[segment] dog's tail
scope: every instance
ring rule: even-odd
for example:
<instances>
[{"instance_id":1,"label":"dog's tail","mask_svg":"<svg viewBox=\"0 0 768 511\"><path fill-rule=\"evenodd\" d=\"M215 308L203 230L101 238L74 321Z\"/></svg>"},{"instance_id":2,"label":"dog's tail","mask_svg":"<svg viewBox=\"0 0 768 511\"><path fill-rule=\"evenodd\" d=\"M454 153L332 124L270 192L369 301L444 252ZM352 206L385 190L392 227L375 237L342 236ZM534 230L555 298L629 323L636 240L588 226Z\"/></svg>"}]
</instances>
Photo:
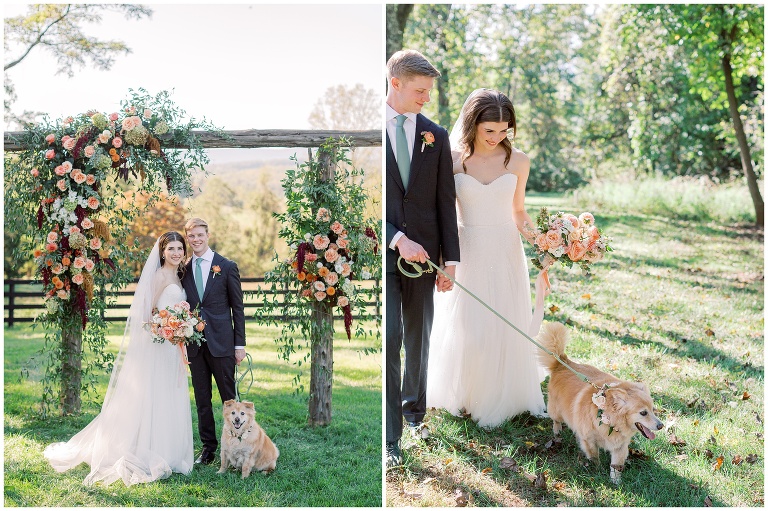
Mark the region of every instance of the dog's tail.
<instances>
[{"instance_id":1,"label":"dog's tail","mask_svg":"<svg viewBox=\"0 0 768 511\"><path fill-rule=\"evenodd\" d=\"M568 339L568 330L564 324L556 322L549 322L543 326L537 338L539 343L550 351L558 356L567 363L568 359L564 352ZM538 348L537 353L540 363L550 370L550 372L560 365L556 358Z\"/></svg>"}]
</instances>

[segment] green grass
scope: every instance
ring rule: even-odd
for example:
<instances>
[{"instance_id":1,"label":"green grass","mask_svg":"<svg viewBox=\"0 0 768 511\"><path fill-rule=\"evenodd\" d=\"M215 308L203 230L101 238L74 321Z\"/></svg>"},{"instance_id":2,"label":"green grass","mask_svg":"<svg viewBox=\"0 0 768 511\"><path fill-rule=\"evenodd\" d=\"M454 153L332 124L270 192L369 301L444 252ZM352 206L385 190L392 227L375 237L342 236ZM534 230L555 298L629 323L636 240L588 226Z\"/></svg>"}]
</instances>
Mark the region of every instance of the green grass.
<instances>
[{"instance_id":1,"label":"green grass","mask_svg":"<svg viewBox=\"0 0 768 511\"><path fill-rule=\"evenodd\" d=\"M426 419L432 434L425 440L404 437L404 467L386 472L386 502L388 506L455 506L466 497L470 506L660 506L703 507L710 501L715 506L764 506L764 256L763 231L746 224L723 224L636 212L611 213L586 202L578 208L563 198L549 194L528 196L527 203L532 216L544 205L578 214L586 208L596 214L598 226L614 239L615 251L595 266L592 278L557 265L550 273L554 291L547 299L545 321L560 321L571 325L571 341L566 350L572 359L591 364L624 379L645 381L649 386L665 428L652 442L636 434L621 486L614 486L609 480L609 456L601 451L599 467L587 463L570 431L566 429L561 443L552 445L552 420L523 414L487 431L477 427L470 419L454 417L441 410L431 410ZM544 472L547 488L537 487L528 478ZM520 470L501 467L503 457L513 458ZM716 462L721 455L724 463L717 469ZM672 444L673 436L685 443Z\"/></svg>"},{"instance_id":2,"label":"green grass","mask_svg":"<svg viewBox=\"0 0 768 511\"><path fill-rule=\"evenodd\" d=\"M314 428L307 427L307 396L295 397L291 381L296 373L295 366L278 359L274 342L278 330L248 323L247 327L248 351L253 356L255 383L246 394L247 383L241 384L242 399L255 402L257 420L281 450L276 471L268 475L255 473L243 481L235 471L217 475L218 464L194 468L190 476L175 474L169 479L128 488L120 481L109 486L84 487L82 481L89 471L85 464L62 474L56 473L41 455L44 447L51 442L67 440L97 415L109 375L101 377L96 401L83 406L83 415L75 417L55 417L42 421L33 411L40 397L39 368L32 368L30 379L19 381L20 369L42 344L42 332L26 326L5 330L4 352L5 358L4 500L6 506L175 506L212 506L219 507L262 506L301 507L324 506L381 506L381 355L362 356L358 351L371 342L338 336L334 346L333 420L331 426ZM115 324L110 331L111 349L116 352L122 334L121 327ZM195 450L200 450L194 401L190 384ZM214 408L222 404L214 390ZM221 433L221 419L217 416L217 432ZM303 380L308 387L309 375L306 371Z\"/></svg>"}]
</instances>

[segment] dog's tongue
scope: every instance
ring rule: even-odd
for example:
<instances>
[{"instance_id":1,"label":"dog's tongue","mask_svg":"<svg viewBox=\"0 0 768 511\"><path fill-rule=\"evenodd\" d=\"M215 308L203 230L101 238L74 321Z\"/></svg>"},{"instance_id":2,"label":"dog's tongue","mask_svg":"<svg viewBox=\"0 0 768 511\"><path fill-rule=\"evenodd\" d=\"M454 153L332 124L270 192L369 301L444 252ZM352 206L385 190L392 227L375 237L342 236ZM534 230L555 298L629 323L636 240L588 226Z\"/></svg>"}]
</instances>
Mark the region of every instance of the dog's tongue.
<instances>
[{"instance_id":1,"label":"dog's tongue","mask_svg":"<svg viewBox=\"0 0 768 511\"><path fill-rule=\"evenodd\" d=\"M643 433L647 438L652 440L655 439L655 433L653 433L650 429L646 428L643 424L639 423L638 423Z\"/></svg>"}]
</instances>

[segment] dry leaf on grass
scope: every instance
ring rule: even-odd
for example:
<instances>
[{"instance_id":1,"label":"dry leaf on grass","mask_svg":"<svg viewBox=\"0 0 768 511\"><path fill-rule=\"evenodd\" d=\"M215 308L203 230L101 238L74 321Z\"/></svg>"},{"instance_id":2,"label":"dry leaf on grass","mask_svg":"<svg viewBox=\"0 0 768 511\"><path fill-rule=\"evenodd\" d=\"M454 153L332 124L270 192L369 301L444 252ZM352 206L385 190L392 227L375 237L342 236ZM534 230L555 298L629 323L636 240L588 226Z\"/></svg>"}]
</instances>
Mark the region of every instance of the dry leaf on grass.
<instances>
[{"instance_id":1,"label":"dry leaf on grass","mask_svg":"<svg viewBox=\"0 0 768 511\"><path fill-rule=\"evenodd\" d=\"M547 481L546 483L547 478L546 474L543 470L536 475L536 477L534 483L534 487L538 489L547 490Z\"/></svg>"},{"instance_id":2,"label":"dry leaf on grass","mask_svg":"<svg viewBox=\"0 0 768 511\"><path fill-rule=\"evenodd\" d=\"M565 489L566 488L566 484L565 483L561 481L558 481L553 484L553 488L558 491L561 491Z\"/></svg>"},{"instance_id":3,"label":"dry leaf on grass","mask_svg":"<svg viewBox=\"0 0 768 511\"><path fill-rule=\"evenodd\" d=\"M683 461L688 459L688 455L684 453L676 456L675 455L675 459L676 459L679 461Z\"/></svg>"},{"instance_id":4,"label":"dry leaf on grass","mask_svg":"<svg viewBox=\"0 0 768 511\"><path fill-rule=\"evenodd\" d=\"M469 502L469 493L465 491L460 488L457 488L454 493L454 499L457 507L466 507Z\"/></svg>"},{"instance_id":5,"label":"dry leaf on grass","mask_svg":"<svg viewBox=\"0 0 768 511\"><path fill-rule=\"evenodd\" d=\"M707 459L711 459L714 455L714 453L709 449L707 449L704 454Z\"/></svg>"},{"instance_id":6,"label":"dry leaf on grass","mask_svg":"<svg viewBox=\"0 0 768 511\"><path fill-rule=\"evenodd\" d=\"M724 461L724 457L722 455L717 457L715 462L713 465L713 470L717 471L721 469Z\"/></svg>"},{"instance_id":7,"label":"dry leaf on grass","mask_svg":"<svg viewBox=\"0 0 768 511\"><path fill-rule=\"evenodd\" d=\"M681 439L680 439L673 433L669 435L669 443L676 446L682 446L680 447L687 445L685 441Z\"/></svg>"},{"instance_id":8,"label":"dry leaf on grass","mask_svg":"<svg viewBox=\"0 0 768 511\"><path fill-rule=\"evenodd\" d=\"M741 456L737 454L732 459L732 464L737 466L741 464L744 461Z\"/></svg>"},{"instance_id":9,"label":"dry leaf on grass","mask_svg":"<svg viewBox=\"0 0 768 511\"><path fill-rule=\"evenodd\" d=\"M648 458L646 454L642 450L633 448L629 448L629 456L630 458L634 458L644 460Z\"/></svg>"},{"instance_id":10,"label":"dry leaf on grass","mask_svg":"<svg viewBox=\"0 0 768 511\"><path fill-rule=\"evenodd\" d=\"M484 474L485 474L493 472L493 468L491 467L486 467L480 472Z\"/></svg>"},{"instance_id":11,"label":"dry leaf on grass","mask_svg":"<svg viewBox=\"0 0 768 511\"><path fill-rule=\"evenodd\" d=\"M521 469L513 458L509 457L503 457L500 461L500 467L504 469L509 469L519 473Z\"/></svg>"},{"instance_id":12,"label":"dry leaf on grass","mask_svg":"<svg viewBox=\"0 0 768 511\"><path fill-rule=\"evenodd\" d=\"M747 400L751 397L750 394L746 391L744 391L742 396L742 400Z\"/></svg>"},{"instance_id":13,"label":"dry leaf on grass","mask_svg":"<svg viewBox=\"0 0 768 511\"><path fill-rule=\"evenodd\" d=\"M756 454L749 454L745 459L746 462L750 464L754 464L758 459L758 455Z\"/></svg>"},{"instance_id":14,"label":"dry leaf on grass","mask_svg":"<svg viewBox=\"0 0 768 511\"><path fill-rule=\"evenodd\" d=\"M692 400L687 403L687 407L689 408L693 407L700 398L700 397L697 396Z\"/></svg>"},{"instance_id":15,"label":"dry leaf on grass","mask_svg":"<svg viewBox=\"0 0 768 511\"><path fill-rule=\"evenodd\" d=\"M591 298L591 294L590 294L586 293L588 294L584 294L583 293L582 298L588 300Z\"/></svg>"},{"instance_id":16,"label":"dry leaf on grass","mask_svg":"<svg viewBox=\"0 0 768 511\"><path fill-rule=\"evenodd\" d=\"M704 503L705 507L713 507L713 503L712 500L710 496L708 496L704 499Z\"/></svg>"},{"instance_id":17,"label":"dry leaf on grass","mask_svg":"<svg viewBox=\"0 0 768 511\"><path fill-rule=\"evenodd\" d=\"M714 331L712 329L708 328L705 330L705 334L710 337L715 335Z\"/></svg>"},{"instance_id":18,"label":"dry leaf on grass","mask_svg":"<svg viewBox=\"0 0 768 511\"><path fill-rule=\"evenodd\" d=\"M558 306L554 305L553 305L549 307L549 310L551 314L554 314L560 310Z\"/></svg>"}]
</instances>

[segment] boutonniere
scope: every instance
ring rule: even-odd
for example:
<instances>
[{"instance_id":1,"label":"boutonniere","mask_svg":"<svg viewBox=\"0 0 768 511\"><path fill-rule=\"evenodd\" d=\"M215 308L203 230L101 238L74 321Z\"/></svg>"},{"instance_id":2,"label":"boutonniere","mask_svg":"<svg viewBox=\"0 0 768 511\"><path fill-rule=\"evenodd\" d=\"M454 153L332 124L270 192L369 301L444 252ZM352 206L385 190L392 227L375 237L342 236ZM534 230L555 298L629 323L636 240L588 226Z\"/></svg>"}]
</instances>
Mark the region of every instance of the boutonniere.
<instances>
[{"instance_id":1,"label":"boutonniere","mask_svg":"<svg viewBox=\"0 0 768 511\"><path fill-rule=\"evenodd\" d=\"M604 424L609 426L609 437L616 427L612 423L611 418L606 411L607 403L605 392L609 389L618 385L618 383L605 383L598 391L592 395L592 401L598 408L597 416L598 420L598 425Z\"/></svg>"},{"instance_id":2,"label":"boutonniere","mask_svg":"<svg viewBox=\"0 0 768 511\"><path fill-rule=\"evenodd\" d=\"M220 266L216 265L215 265L211 267L211 271L213 274L213 279L216 276L221 274L221 270Z\"/></svg>"},{"instance_id":3,"label":"boutonniere","mask_svg":"<svg viewBox=\"0 0 768 511\"><path fill-rule=\"evenodd\" d=\"M421 132L422 138L422 143L421 152L423 152L426 145L427 146L433 147L433 144L435 140L435 138L432 132L427 131L423 131Z\"/></svg>"}]
</instances>

